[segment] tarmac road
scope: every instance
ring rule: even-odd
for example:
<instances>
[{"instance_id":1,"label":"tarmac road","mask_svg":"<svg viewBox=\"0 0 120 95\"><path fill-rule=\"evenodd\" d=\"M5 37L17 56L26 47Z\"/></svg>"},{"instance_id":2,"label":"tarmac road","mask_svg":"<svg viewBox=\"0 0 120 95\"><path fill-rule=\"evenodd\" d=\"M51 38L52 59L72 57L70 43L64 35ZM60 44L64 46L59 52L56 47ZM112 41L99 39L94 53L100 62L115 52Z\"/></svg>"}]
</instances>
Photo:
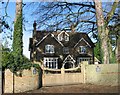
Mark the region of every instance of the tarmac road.
<instances>
[{"instance_id":1,"label":"tarmac road","mask_svg":"<svg viewBox=\"0 0 120 95\"><path fill-rule=\"evenodd\" d=\"M120 88L119 90L118 86L107 86L99 85L85 84L79 84L77 85L71 85L57 86L45 87L39 88L41 89L25 92L28 93L119 93Z\"/></svg>"}]
</instances>

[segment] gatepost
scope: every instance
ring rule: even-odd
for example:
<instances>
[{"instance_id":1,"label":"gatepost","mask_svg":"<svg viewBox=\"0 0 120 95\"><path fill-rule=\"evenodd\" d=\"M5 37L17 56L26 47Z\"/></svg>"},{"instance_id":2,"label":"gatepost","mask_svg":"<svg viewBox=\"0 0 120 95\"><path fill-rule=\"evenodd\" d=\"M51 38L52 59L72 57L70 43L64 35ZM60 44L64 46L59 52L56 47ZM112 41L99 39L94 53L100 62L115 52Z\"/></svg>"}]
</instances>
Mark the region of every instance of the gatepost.
<instances>
[{"instance_id":1,"label":"gatepost","mask_svg":"<svg viewBox=\"0 0 120 95\"><path fill-rule=\"evenodd\" d=\"M81 73L83 73L83 83L86 83L86 78L87 80L86 73L86 68L88 65L88 61L82 61L81 64Z\"/></svg>"},{"instance_id":2,"label":"gatepost","mask_svg":"<svg viewBox=\"0 0 120 95\"><path fill-rule=\"evenodd\" d=\"M61 68L61 77L62 75L63 86L65 84L64 81L64 76L65 72L64 68L65 67Z\"/></svg>"}]
</instances>

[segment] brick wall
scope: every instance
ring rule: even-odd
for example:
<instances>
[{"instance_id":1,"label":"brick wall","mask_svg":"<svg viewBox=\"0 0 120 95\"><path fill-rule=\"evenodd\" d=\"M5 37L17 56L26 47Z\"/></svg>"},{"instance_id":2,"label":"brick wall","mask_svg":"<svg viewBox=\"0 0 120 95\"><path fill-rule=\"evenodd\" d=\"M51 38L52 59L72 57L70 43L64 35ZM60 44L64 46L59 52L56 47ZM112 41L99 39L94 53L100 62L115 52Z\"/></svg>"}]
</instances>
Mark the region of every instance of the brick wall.
<instances>
[{"instance_id":1,"label":"brick wall","mask_svg":"<svg viewBox=\"0 0 120 95\"><path fill-rule=\"evenodd\" d=\"M65 69L63 69L62 67L61 72L60 74L43 74L42 77L42 82L43 86L49 86L62 85L75 84L84 83L84 69L82 64L81 68L81 72L71 73L65 73Z\"/></svg>"},{"instance_id":2,"label":"brick wall","mask_svg":"<svg viewBox=\"0 0 120 95\"><path fill-rule=\"evenodd\" d=\"M75 84L83 83L83 75L80 73L66 73L64 74L52 74L44 75L43 78L43 86L49 86L62 85Z\"/></svg>"},{"instance_id":3,"label":"brick wall","mask_svg":"<svg viewBox=\"0 0 120 95\"><path fill-rule=\"evenodd\" d=\"M39 79L40 81L39 74L38 73L34 74L33 73L33 68L30 69L32 70L24 70L22 74L22 77L16 76L15 74L14 81L14 92L16 93L23 92L36 89L39 88ZM5 88L4 93L13 93L13 73L9 70L7 69L5 72Z\"/></svg>"},{"instance_id":4,"label":"brick wall","mask_svg":"<svg viewBox=\"0 0 120 95\"><path fill-rule=\"evenodd\" d=\"M120 77L120 71L118 69L118 64L104 64L88 65L88 62L85 62L81 63L81 73L66 73L61 69L62 74L43 74L41 78L38 73L34 74L33 73L33 68L30 69L32 70L24 70L22 75L24 75L21 77L15 76L14 81L14 88L15 93L27 91L37 89L42 84L44 86L62 85L69 84L87 83L103 85L109 85L116 86L118 85L118 81ZM13 91L13 74L10 70L6 70L5 73L5 93L12 93Z\"/></svg>"}]
</instances>

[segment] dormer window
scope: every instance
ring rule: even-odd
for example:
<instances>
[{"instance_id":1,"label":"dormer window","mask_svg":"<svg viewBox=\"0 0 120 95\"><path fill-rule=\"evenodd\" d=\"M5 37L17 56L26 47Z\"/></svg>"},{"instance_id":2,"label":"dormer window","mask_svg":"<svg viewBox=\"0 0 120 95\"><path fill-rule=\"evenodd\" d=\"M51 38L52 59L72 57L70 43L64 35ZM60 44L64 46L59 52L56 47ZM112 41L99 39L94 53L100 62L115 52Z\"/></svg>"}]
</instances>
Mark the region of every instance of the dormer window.
<instances>
[{"instance_id":1,"label":"dormer window","mask_svg":"<svg viewBox=\"0 0 120 95\"><path fill-rule=\"evenodd\" d=\"M63 37L62 36L58 36L58 40L61 41L63 40Z\"/></svg>"},{"instance_id":2,"label":"dormer window","mask_svg":"<svg viewBox=\"0 0 120 95\"><path fill-rule=\"evenodd\" d=\"M63 31L59 33L58 36L58 40L61 41L69 41L69 34L64 31Z\"/></svg>"},{"instance_id":3,"label":"dormer window","mask_svg":"<svg viewBox=\"0 0 120 95\"><path fill-rule=\"evenodd\" d=\"M64 39L65 41L69 41L69 36L66 36L65 34Z\"/></svg>"},{"instance_id":4,"label":"dormer window","mask_svg":"<svg viewBox=\"0 0 120 95\"><path fill-rule=\"evenodd\" d=\"M82 54L86 53L86 46L80 46L79 49L79 53L84 53Z\"/></svg>"},{"instance_id":5,"label":"dormer window","mask_svg":"<svg viewBox=\"0 0 120 95\"><path fill-rule=\"evenodd\" d=\"M54 53L54 45L45 45L45 53Z\"/></svg>"}]
</instances>

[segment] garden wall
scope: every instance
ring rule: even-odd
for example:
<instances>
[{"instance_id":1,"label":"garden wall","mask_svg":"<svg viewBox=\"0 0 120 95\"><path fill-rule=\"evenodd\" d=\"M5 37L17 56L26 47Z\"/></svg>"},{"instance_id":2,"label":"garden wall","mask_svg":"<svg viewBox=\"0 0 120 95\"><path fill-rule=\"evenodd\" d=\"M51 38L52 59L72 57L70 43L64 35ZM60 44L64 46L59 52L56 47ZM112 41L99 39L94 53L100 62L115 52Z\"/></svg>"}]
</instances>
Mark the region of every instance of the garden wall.
<instances>
[{"instance_id":1,"label":"garden wall","mask_svg":"<svg viewBox=\"0 0 120 95\"><path fill-rule=\"evenodd\" d=\"M33 68L30 70L24 70L22 74L22 77L16 76L15 74L14 79L14 92L16 93L23 92L36 89L39 88L39 75L36 71L36 74L33 74ZM13 93L13 73L9 70L7 69L5 72L5 88L4 93Z\"/></svg>"},{"instance_id":2,"label":"garden wall","mask_svg":"<svg viewBox=\"0 0 120 95\"><path fill-rule=\"evenodd\" d=\"M81 73L67 73L63 74L49 74L43 75L43 86L49 86L62 85L75 84L83 83L83 74Z\"/></svg>"},{"instance_id":3,"label":"garden wall","mask_svg":"<svg viewBox=\"0 0 120 95\"><path fill-rule=\"evenodd\" d=\"M86 79L85 83L89 83L103 85L108 85L117 86L119 82L120 81L118 81L120 77L117 76L120 76L120 72L118 68L120 65L118 67L118 64L98 64L96 65L86 65L85 70L85 79Z\"/></svg>"},{"instance_id":4,"label":"garden wall","mask_svg":"<svg viewBox=\"0 0 120 95\"><path fill-rule=\"evenodd\" d=\"M77 73L66 73L63 71L65 73L55 74L43 74L42 78L42 82L43 86L50 86L61 85L72 84L87 83L101 85L106 85L117 86L119 82L120 81L118 81L120 77L117 76L120 76L120 72L118 68L118 64L97 64L89 65L88 62L84 62L82 63L81 64L81 72Z\"/></svg>"},{"instance_id":5,"label":"garden wall","mask_svg":"<svg viewBox=\"0 0 120 95\"><path fill-rule=\"evenodd\" d=\"M40 77L41 74L38 74L38 71L35 75L33 72L33 68L30 70L24 70L22 76L22 77L15 76L14 81L14 92L16 93L23 92L36 89L40 87L41 85L44 86L48 86L63 85L72 84L87 83L101 85L109 85L116 86L118 85L118 81L120 77L117 76L120 76L120 72L118 68L120 65L118 67L118 64L100 64L88 65L88 62L84 62L82 63L81 64L81 72L73 73L65 73L64 69L61 69L61 73L59 74L44 74ZM5 88L4 93L13 93L13 74L10 70L6 70L5 73Z\"/></svg>"}]
</instances>

